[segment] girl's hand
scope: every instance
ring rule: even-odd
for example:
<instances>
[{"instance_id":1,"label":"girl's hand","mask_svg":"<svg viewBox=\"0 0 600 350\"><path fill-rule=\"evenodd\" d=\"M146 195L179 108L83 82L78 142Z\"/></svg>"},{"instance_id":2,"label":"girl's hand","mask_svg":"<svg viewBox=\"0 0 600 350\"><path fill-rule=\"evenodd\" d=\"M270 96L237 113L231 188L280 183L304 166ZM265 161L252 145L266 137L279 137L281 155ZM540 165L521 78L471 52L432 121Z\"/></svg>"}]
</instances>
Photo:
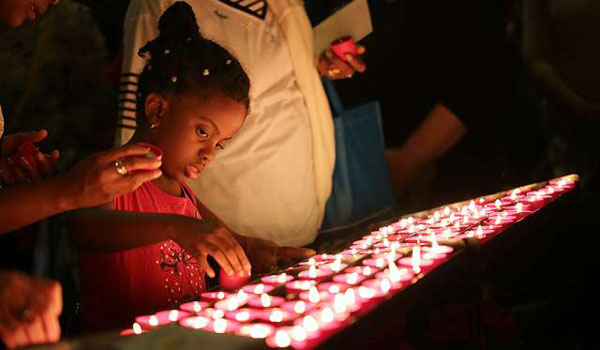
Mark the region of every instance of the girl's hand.
<instances>
[{"instance_id":1,"label":"girl's hand","mask_svg":"<svg viewBox=\"0 0 600 350\"><path fill-rule=\"evenodd\" d=\"M315 251L311 249L290 247L281 247L272 241L249 237L245 236L237 235L238 239L244 247L247 254L252 264L254 273L263 273L270 272L279 267L277 262L301 259L305 259L315 255Z\"/></svg>"},{"instance_id":2,"label":"girl's hand","mask_svg":"<svg viewBox=\"0 0 600 350\"><path fill-rule=\"evenodd\" d=\"M171 235L173 240L176 242L198 261L202 268L211 278L215 277L215 273L206 259L208 255L212 256L226 273L231 277L234 273L241 276L251 271L251 265L244 251L238 242L230 232L224 227L206 220L182 220L182 224L176 226Z\"/></svg>"},{"instance_id":3,"label":"girl's hand","mask_svg":"<svg viewBox=\"0 0 600 350\"><path fill-rule=\"evenodd\" d=\"M58 341L60 337L60 327L58 318L62 310L62 297L60 284L52 281L31 277L23 273L10 271L12 272L0 272L0 337L8 348L12 348Z\"/></svg>"},{"instance_id":4,"label":"girl's hand","mask_svg":"<svg viewBox=\"0 0 600 350\"><path fill-rule=\"evenodd\" d=\"M366 69L366 64L358 58L365 52L366 48L357 44L356 49L357 55L347 54L344 62L339 58L329 49L324 52L319 58L317 69L320 75L328 78L332 80L351 78L355 72L363 73Z\"/></svg>"},{"instance_id":5,"label":"girl's hand","mask_svg":"<svg viewBox=\"0 0 600 350\"><path fill-rule=\"evenodd\" d=\"M97 153L81 161L64 174L60 174L56 179L66 195L66 209L75 209L96 206L106 203L121 195L131 192L145 182L156 179L162 175L160 168L162 163L160 157L148 157L150 148L140 145L132 144L108 151Z\"/></svg>"},{"instance_id":6,"label":"girl's hand","mask_svg":"<svg viewBox=\"0 0 600 350\"><path fill-rule=\"evenodd\" d=\"M56 150L48 154L44 154L37 149L31 154L31 158L23 157L18 154L19 146L25 142L38 143L47 137L47 131L42 129L38 131L19 133L6 136L2 141L2 152L0 162L1 166L0 170L2 174L1 185L5 186L9 186L36 181L52 176L54 173L54 169L58 163L60 158L60 153ZM31 160L38 164L30 164Z\"/></svg>"}]
</instances>

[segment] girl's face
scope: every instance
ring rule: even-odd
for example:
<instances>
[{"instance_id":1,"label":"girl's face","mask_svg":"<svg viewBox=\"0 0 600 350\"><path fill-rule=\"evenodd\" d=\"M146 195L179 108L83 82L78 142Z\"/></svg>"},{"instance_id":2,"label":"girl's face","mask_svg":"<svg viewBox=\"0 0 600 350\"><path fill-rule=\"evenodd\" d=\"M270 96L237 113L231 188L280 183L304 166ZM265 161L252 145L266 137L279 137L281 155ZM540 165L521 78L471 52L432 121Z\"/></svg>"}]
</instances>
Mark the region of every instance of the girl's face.
<instances>
[{"instance_id":1,"label":"girl's face","mask_svg":"<svg viewBox=\"0 0 600 350\"><path fill-rule=\"evenodd\" d=\"M45 13L50 5L57 4L60 0L0 0L0 18L6 22L10 27L18 27L27 19L34 21L37 15Z\"/></svg>"},{"instance_id":2,"label":"girl's face","mask_svg":"<svg viewBox=\"0 0 600 350\"><path fill-rule=\"evenodd\" d=\"M158 121L159 125L151 131L151 142L161 148L163 152L162 171L166 177L183 183L187 178L193 179L208 166L214 157L217 150L225 148L226 144L241 127L245 118L247 111L243 104L222 96L218 95L208 100L201 100L189 95L171 96L164 99L157 94L151 94L146 101L146 110L150 125ZM152 98L161 98L161 107L152 104Z\"/></svg>"}]
</instances>

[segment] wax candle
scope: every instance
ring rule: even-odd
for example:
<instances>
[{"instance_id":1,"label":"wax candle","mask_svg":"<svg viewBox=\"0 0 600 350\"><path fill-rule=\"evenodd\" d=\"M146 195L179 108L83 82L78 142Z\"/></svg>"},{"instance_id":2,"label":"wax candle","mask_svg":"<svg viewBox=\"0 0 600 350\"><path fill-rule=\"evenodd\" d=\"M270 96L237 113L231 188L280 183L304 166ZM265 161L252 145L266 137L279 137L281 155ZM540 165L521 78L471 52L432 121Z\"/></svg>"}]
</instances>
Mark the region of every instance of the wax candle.
<instances>
[{"instance_id":1,"label":"wax candle","mask_svg":"<svg viewBox=\"0 0 600 350\"><path fill-rule=\"evenodd\" d=\"M202 316L192 316L183 319L179 321L179 324L184 327L194 329L203 329L207 327L211 322L211 321L208 317Z\"/></svg>"},{"instance_id":2,"label":"wax candle","mask_svg":"<svg viewBox=\"0 0 600 350\"><path fill-rule=\"evenodd\" d=\"M265 284L261 283L256 283L258 284L249 284L243 287L242 288L243 291L247 293L255 294L259 295L264 293L268 293L272 291L275 287L272 285Z\"/></svg>"},{"instance_id":3,"label":"wax candle","mask_svg":"<svg viewBox=\"0 0 600 350\"><path fill-rule=\"evenodd\" d=\"M131 329L126 329L120 332L120 335L124 336L133 335L138 335L144 332L142 328L139 323L135 322L134 322Z\"/></svg>"},{"instance_id":4,"label":"wax candle","mask_svg":"<svg viewBox=\"0 0 600 350\"><path fill-rule=\"evenodd\" d=\"M338 293L343 292L351 286L344 283L326 282L324 283L320 283L317 287L318 291L322 292L326 292L334 295Z\"/></svg>"},{"instance_id":5,"label":"wax candle","mask_svg":"<svg viewBox=\"0 0 600 350\"><path fill-rule=\"evenodd\" d=\"M299 296L301 300L303 300L309 302L313 304L317 304L321 302L323 300L327 300L331 299L329 293L325 292L319 292L319 291L316 286L312 286L307 292L301 292Z\"/></svg>"},{"instance_id":6,"label":"wax candle","mask_svg":"<svg viewBox=\"0 0 600 350\"><path fill-rule=\"evenodd\" d=\"M225 273L225 271L221 269L219 276L219 284L221 289L230 291L240 288L247 283L250 279L250 272L244 272L241 276L234 274L230 276Z\"/></svg>"},{"instance_id":7,"label":"wax candle","mask_svg":"<svg viewBox=\"0 0 600 350\"><path fill-rule=\"evenodd\" d=\"M282 347L286 347L290 346L295 349L302 349L306 348L306 341L308 338L308 334L304 327L300 325L295 325L293 326L282 326L277 328L277 330L287 333L291 340L291 344L286 346L287 342L285 339L283 343L281 343ZM275 342L273 334L265 340L269 347L275 348L279 347Z\"/></svg>"},{"instance_id":8,"label":"wax candle","mask_svg":"<svg viewBox=\"0 0 600 350\"><path fill-rule=\"evenodd\" d=\"M333 262L322 266L320 268L326 271L336 272L336 273L344 269L349 265L342 263L342 256L338 254Z\"/></svg>"},{"instance_id":9,"label":"wax candle","mask_svg":"<svg viewBox=\"0 0 600 350\"><path fill-rule=\"evenodd\" d=\"M225 299L229 294L229 293L221 291L215 291L211 292L207 292L201 293L201 298L204 300L212 302Z\"/></svg>"},{"instance_id":10,"label":"wax candle","mask_svg":"<svg viewBox=\"0 0 600 350\"><path fill-rule=\"evenodd\" d=\"M369 266L353 266L344 271L347 273L357 273L366 277L368 277L372 275L378 271L380 269ZM323 285L323 284L324 283L320 284Z\"/></svg>"},{"instance_id":11,"label":"wax candle","mask_svg":"<svg viewBox=\"0 0 600 350\"><path fill-rule=\"evenodd\" d=\"M276 286L282 285L294 279L294 277L285 273L281 273L281 274L261 277L261 281L264 283L271 285Z\"/></svg>"},{"instance_id":12,"label":"wax candle","mask_svg":"<svg viewBox=\"0 0 600 350\"><path fill-rule=\"evenodd\" d=\"M297 280L286 283L285 286L286 290L291 293L303 291L307 291L311 288L310 287L314 286L316 282L313 280Z\"/></svg>"},{"instance_id":13,"label":"wax candle","mask_svg":"<svg viewBox=\"0 0 600 350\"><path fill-rule=\"evenodd\" d=\"M225 310L216 308L209 307L200 311L199 316L203 316L215 319L218 318L223 318L225 315Z\"/></svg>"},{"instance_id":14,"label":"wax candle","mask_svg":"<svg viewBox=\"0 0 600 350\"><path fill-rule=\"evenodd\" d=\"M281 309L286 311L295 313L299 315L311 310L314 309L314 305L311 304L302 300L295 300L293 301L287 301L285 302L281 305Z\"/></svg>"},{"instance_id":15,"label":"wax candle","mask_svg":"<svg viewBox=\"0 0 600 350\"><path fill-rule=\"evenodd\" d=\"M275 327L269 324L263 323L255 323L253 324L241 325L239 329L236 334L242 336L248 337L256 339L262 339L267 337L275 332Z\"/></svg>"},{"instance_id":16,"label":"wax candle","mask_svg":"<svg viewBox=\"0 0 600 350\"><path fill-rule=\"evenodd\" d=\"M226 318L234 320L241 323L247 322L251 322L259 318L261 314L261 310L249 308L241 308L236 310L228 312L225 315Z\"/></svg>"},{"instance_id":17,"label":"wax candle","mask_svg":"<svg viewBox=\"0 0 600 350\"><path fill-rule=\"evenodd\" d=\"M382 298L386 296L391 292L392 288L392 284L390 280L386 278L381 279L373 279L364 281L359 288L359 294L360 292L360 288L365 287L369 289L374 291L371 298ZM368 292L369 296L371 295L371 292Z\"/></svg>"},{"instance_id":18,"label":"wax candle","mask_svg":"<svg viewBox=\"0 0 600 350\"><path fill-rule=\"evenodd\" d=\"M167 324L176 322L188 316L189 316L190 313L185 311L175 310L166 310L164 311L160 311L155 314L158 320L159 325L165 325Z\"/></svg>"},{"instance_id":19,"label":"wax candle","mask_svg":"<svg viewBox=\"0 0 600 350\"><path fill-rule=\"evenodd\" d=\"M392 270L388 269L376 274L376 279L389 279L392 284L391 289L400 289L414 278L414 274L406 268L397 268Z\"/></svg>"},{"instance_id":20,"label":"wax candle","mask_svg":"<svg viewBox=\"0 0 600 350\"><path fill-rule=\"evenodd\" d=\"M317 320L319 326L319 330L331 330L340 327L344 321L348 319L350 313L335 313L333 309L328 306L326 306L315 310L311 312L312 316Z\"/></svg>"},{"instance_id":21,"label":"wax candle","mask_svg":"<svg viewBox=\"0 0 600 350\"><path fill-rule=\"evenodd\" d=\"M247 300L247 297L241 299L234 295L233 295L223 300L221 300L215 303L214 307L217 309L225 310L229 311L233 311L237 309L245 304Z\"/></svg>"},{"instance_id":22,"label":"wax candle","mask_svg":"<svg viewBox=\"0 0 600 350\"><path fill-rule=\"evenodd\" d=\"M222 318L212 320L212 325L210 325L204 329L216 333L234 333L238 331L240 327L239 323L235 321Z\"/></svg>"},{"instance_id":23,"label":"wax candle","mask_svg":"<svg viewBox=\"0 0 600 350\"><path fill-rule=\"evenodd\" d=\"M348 285L353 285L362 282L365 278L365 276L361 274L354 272L352 273L344 273L337 275L334 276L333 279L334 282L343 283L350 284Z\"/></svg>"},{"instance_id":24,"label":"wax candle","mask_svg":"<svg viewBox=\"0 0 600 350\"><path fill-rule=\"evenodd\" d=\"M355 312L361 309L361 303L359 299L358 301L357 294L357 289L354 287L350 287L343 293L344 295L344 302L346 303L347 309L350 312Z\"/></svg>"},{"instance_id":25,"label":"wax candle","mask_svg":"<svg viewBox=\"0 0 600 350\"><path fill-rule=\"evenodd\" d=\"M303 271L298 274L299 279L311 279L316 280L325 278L330 276L334 274L334 272L333 271L329 271L318 268L316 266L312 265L313 266L310 266L308 270Z\"/></svg>"},{"instance_id":26,"label":"wax candle","mask_svg":"<svg viewBox=\"0 0 600 350\"><path fill-rule=\"evenodd\" d=\"M267 345L272 348L285 348L289 347L292 343L292 339L288 333L288 331L281 329L275 330L275 334L267 338L266 341Z\"/></svg>"},{"instance_id":27,"label":"wax candle","mask_svg":"<svg viewBox=\"0 0 600 350\"><path fill-rule=\"evenodd\" d=\"M273 296L266 294L259 295L261 296L255 295L250 295L248 299L248 305L252 307L258 308L262 308L277 307L284 303L285 299L281 297Z\"/></svg>"},{"instance_id":28,"label":"wax candle","mask_svg":"<svg viewBox=\"0 0 600 350\"><path fill-rule=\"evenodd\" d=\"M297 313L288 311L278 308L273 308L271 309L264 309L260 315L260 319L276 324L283 323L293 321L299 317Z\"/></svg>"},{"instance_id":29,"label":"wax candle","mask_svg":"<svg viewBox=\"0 0 600 350\"><path fill-rule=\"evenodd\" d=\"M204 308L209 307L210 303L206 301L195 301L186 303L180 305L180 309L187 312L192 313L198 313Z\"/></svg>"},{"instance_id":30,"label":"wax candle","mask_svg":"<svg viewBox=\"0 0 600 350\"><path fill-rule=\"evenodd\" d=\"M415 273L420 273L423 267L429 267L433 265L433 260L423 259L421 258L420 247L416 245L413 250L411 257L403 258L399 260L400 265L406 266L410 266Z\"/></svg>"},{"instance_id":31,"label":"wax candle","mask_svg":"<svg viewBox=\"0 0 600 350\"><path fill-rule=\"evenodd\" d=\"M160 324L158 318L154 315L146 315L142 316L139 316L135 318L135 322L139 324L143 330L149 331L155 329L160 326L170 323L170 322L171 321Z\"/></svg>"},{"instance_id":32,"label":"wax candle","mask_svg":"<svg viewBox=\"0 0 600 350\"><path fill-rule=\"evenodd\" d=\"M362 261L362 265L367 266L373 267L379 269L380 269L386 266L386 260L385 258L380 256L376 259L365 259Z\"/></svg>"}]
</instances>

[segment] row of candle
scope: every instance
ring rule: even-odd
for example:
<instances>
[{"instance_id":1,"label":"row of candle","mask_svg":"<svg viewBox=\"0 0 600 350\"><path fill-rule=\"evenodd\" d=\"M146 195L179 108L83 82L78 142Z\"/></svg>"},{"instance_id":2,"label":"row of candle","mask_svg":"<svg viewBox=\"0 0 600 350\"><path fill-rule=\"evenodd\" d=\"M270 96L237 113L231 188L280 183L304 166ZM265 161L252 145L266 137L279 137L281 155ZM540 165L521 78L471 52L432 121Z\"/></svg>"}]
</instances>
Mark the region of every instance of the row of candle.
<instances>
[{"instance_id":1,"label":"row of candle","mask_svg":"<svg viewBox=\"0 0 600 350\"><path fill-rule=\"evenodd\" d=\"M355 242L347 249L336 255L320 254L296 266L304 269L295 276L284 273L261 277L260 283L247 284L234 293L222 291L202 293L202 300L181 305L181 309L164 311L151 315L138 317L132 328L122 334L136 334L169 324L176 323L188 328L220 333L233 333L254 338L265 338L269 347L291 347L297 349L309 348L330 333L343 327L354 313L359 313L402 289L411 283L416 275L423 275L449 257L453 251L452 247L437 243L445 240L469 238L488 239L510 225L540 208L546 203L574 187L574 180L560 179L537 189L516 189L493 201L483 198L470 201L468 205L452 208L448 207L421 218L405 218L370 233ZM280 293L285 290L286 298L268 293Z\"/></svg>"}]
</instances>

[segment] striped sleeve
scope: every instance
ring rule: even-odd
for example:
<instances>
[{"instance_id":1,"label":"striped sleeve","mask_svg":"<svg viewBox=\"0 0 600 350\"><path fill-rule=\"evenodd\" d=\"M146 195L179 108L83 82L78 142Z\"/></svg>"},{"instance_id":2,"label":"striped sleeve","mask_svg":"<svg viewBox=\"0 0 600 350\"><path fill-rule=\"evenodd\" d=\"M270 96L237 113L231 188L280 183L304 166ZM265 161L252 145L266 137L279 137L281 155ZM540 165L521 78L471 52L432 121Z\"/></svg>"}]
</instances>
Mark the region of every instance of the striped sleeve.
<instances>
[{"instance_id":1,"label":"striped sleeve","mask_svg":"<svg viewBox=\"0 0 600 350\"><path fill-rule=\"evenodd\" d=\"M116 134L115 145L118 146L125 144L132 136L136 127L136 116L137 94L139 78L145 64L145 59L138 55L138 50L150 40L154 39L158 34L158 21L163 9L166 5L163 0L132 0L128 8L124 22L123 39L123 58L121 70L119 99L118 103L119 109L117 133Z\"/></svg>"}]
</instances>

